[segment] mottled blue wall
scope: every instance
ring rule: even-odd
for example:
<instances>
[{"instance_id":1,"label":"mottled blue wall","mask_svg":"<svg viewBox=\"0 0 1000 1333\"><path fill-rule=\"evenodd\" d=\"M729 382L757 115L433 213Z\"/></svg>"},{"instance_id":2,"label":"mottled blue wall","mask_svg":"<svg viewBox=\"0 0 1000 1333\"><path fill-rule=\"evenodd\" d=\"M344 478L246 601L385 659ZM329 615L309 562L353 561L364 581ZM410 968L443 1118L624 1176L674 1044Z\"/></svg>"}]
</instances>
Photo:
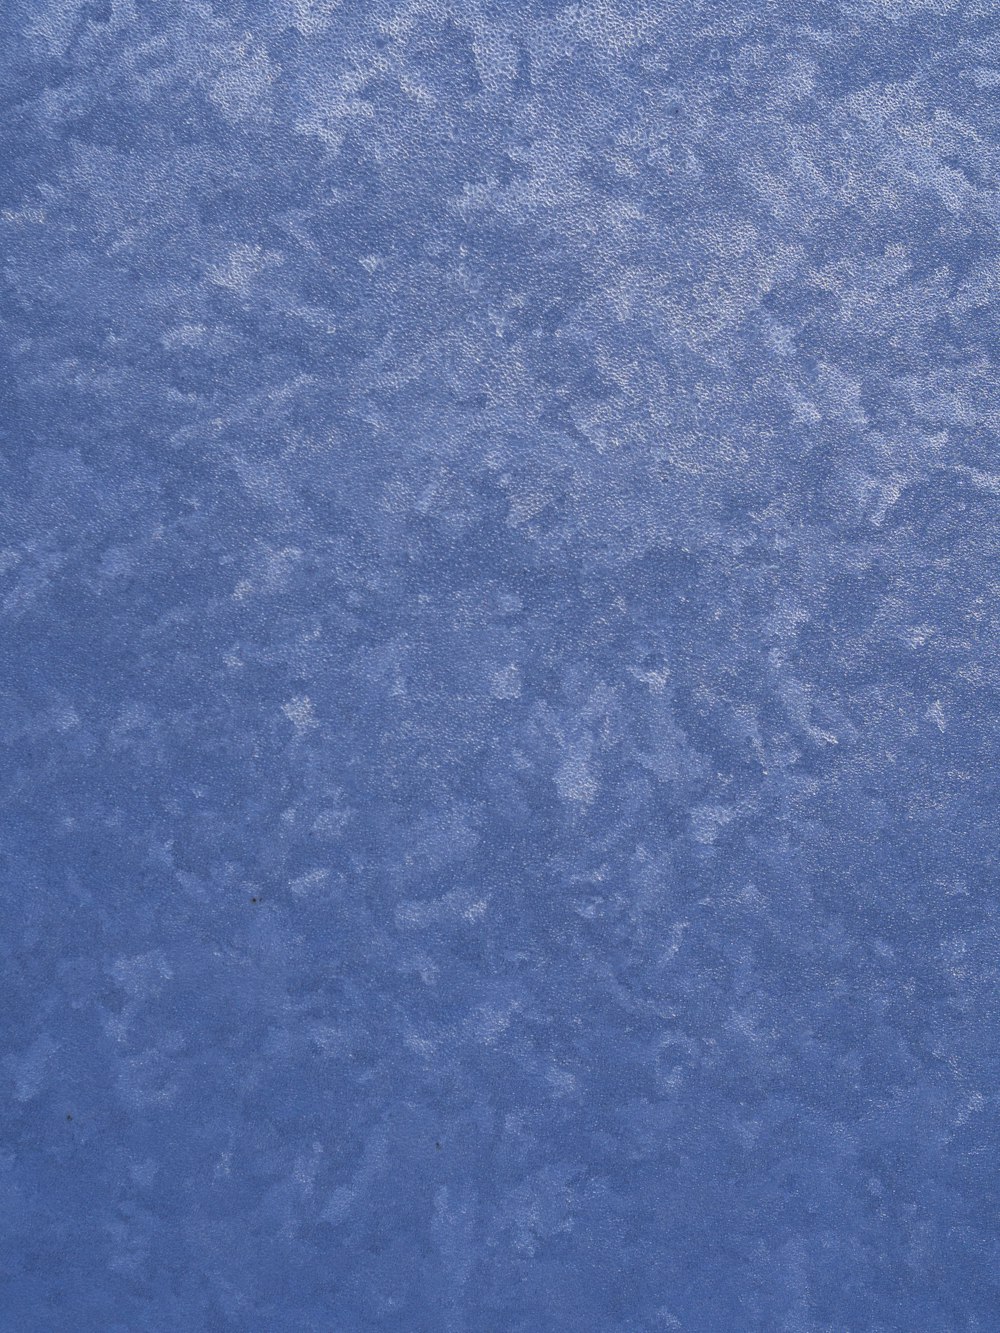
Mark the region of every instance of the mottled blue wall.
<instances>
[{"instance_id":1,"label":"mottled blue wall","mask_svg":"<svg viewBox=\"0 0 1000 1333\"><path fill-rule=\"evenodd\" d=\"M0 453L0 1328L37 1333L995 1333L1000 1327L998 1012L1000 17L991 0L598 0L575 4L458 0L10 0L3 13L0 239L3 375Z\"/></svg>"}]
</instances>

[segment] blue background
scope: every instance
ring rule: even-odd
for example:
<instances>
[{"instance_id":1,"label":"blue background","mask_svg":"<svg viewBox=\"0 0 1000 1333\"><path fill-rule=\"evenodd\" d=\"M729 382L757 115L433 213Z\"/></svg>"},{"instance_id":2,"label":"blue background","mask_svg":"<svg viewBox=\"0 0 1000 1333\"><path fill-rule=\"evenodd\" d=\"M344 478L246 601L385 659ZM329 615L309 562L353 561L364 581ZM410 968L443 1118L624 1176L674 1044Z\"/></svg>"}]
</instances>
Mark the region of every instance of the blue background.
<instances>
[{"instance_id":1,"label":"blue background","mask_svg":"<svg viewBox=\"0 0 1000 1333\"><path fill-rule=\"evenodd\" d=\"M1000 26L987 0L497 3L481 0L13 0L4 13L0 218L3 378L0 453L0 1229L0 1326L18 1333L397 1330L401 1333L989 1333L1000 1328L998 1093L998 394Z\"/></svg>"}]
</instances>

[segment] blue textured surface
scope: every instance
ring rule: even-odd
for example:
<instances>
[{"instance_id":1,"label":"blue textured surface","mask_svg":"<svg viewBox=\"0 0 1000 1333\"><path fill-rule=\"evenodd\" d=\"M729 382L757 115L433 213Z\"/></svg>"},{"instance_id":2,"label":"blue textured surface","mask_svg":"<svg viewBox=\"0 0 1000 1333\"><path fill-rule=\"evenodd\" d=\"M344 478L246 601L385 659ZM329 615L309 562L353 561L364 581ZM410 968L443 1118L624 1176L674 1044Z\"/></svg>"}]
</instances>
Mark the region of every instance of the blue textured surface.
<instances>
[{"instance_id":1,"label":"blue textured surface","mask_svg":"<svg viewBox=\"0 0 1000 1333\"><path fill-rule=\"evenodd\" d=\"M998 426L1000 23L988 0L560 4L374 0L15 0L4 9L0 225L4 375L0 487L0 719L2 1035L0 1326L15 1333L345 1333L372 1328L414 1333L994 1333L1000 1326L998 1091Z\"/></svg>"}]
</instances>

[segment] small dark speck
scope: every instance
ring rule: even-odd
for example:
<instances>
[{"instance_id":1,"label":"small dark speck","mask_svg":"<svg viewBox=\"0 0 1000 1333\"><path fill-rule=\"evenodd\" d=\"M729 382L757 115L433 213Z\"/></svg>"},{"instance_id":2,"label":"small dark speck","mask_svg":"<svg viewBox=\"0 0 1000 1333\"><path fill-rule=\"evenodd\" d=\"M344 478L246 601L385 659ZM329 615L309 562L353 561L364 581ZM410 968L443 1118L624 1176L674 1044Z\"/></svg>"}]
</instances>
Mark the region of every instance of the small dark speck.
<instances>
[{"instance_id":1,"label":"small dark speck","mask_svg":"<svg viewBox=\"0 0 1000 1333\"><path fill-rule=\"evenodd\" d=\"M67 1121L71 1121L74 1119L73 1118L72 1114L68 1113L67 1112L66 1119Z\"/></svg>"},{"instance_id":2,"label":"small dark speck","mask_svg":"<svg viewBox=\"0 0 1000 1333\"><path fill-rule=\"evenodd\" d=\"M250 900L252 904L257 904L259 900L256 896L252 896Z\"/></svg>"},{"instance_id":3,"label":"small dark speck","mask_svg":"<svg viewBox=\"0 0 1000 1333\"><path fill-rule=\"evenodd\" d=\"M436 1142L435 1144L435 1148L440 1151L442 1146L440 1142Z\"/></svg>"}]
</instances>

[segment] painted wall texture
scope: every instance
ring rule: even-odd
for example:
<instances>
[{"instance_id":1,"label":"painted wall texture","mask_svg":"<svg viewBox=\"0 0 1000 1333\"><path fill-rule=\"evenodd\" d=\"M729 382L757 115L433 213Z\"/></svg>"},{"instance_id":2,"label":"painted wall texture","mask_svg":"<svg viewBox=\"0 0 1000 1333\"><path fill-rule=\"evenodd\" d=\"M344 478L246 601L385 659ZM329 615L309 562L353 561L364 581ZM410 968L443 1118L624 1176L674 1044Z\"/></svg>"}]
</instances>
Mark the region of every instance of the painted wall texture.
<instances>
[{"instance_id":1,"label":"painted wall texture","mask_svg":"<svg viewBox=\"0 0 1000 1333\"><path fill-rule=\"evenodd\" d=\"M26 1333L990 1333L1000 1329L998 1014L1000 20L991 0L510 0L8 0L0 59L0 355L0 1329Z\"/></svg>"}]
</instances>

